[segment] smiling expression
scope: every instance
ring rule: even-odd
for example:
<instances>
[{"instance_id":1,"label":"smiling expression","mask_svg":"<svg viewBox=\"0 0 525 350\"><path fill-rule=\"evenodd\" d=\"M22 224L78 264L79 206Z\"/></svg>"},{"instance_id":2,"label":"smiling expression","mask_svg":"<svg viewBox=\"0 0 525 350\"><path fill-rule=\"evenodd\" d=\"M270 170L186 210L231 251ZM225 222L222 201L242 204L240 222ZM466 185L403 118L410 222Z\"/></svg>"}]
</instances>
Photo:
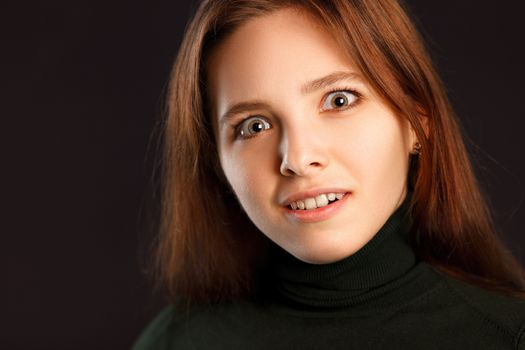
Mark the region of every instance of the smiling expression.
<instances>
[{"instance_id":1,"label":"smiling expression","mask_svg":"<svg viewBox=\"0 0 525 350\"><path fill-rule=\"evenodd\" d=\"M309 16L296 10L286 9L245 22L214 49L207 63L208 90L220 162L226 178L248 216L263 233L281 247L301 260L312 263L326 263L336 261L355 253L371 239L405 198L410 150L417 139L405 118L397 117L375 93L352 63L348 55L326 30Z\"/></svg>"}]
</instances>

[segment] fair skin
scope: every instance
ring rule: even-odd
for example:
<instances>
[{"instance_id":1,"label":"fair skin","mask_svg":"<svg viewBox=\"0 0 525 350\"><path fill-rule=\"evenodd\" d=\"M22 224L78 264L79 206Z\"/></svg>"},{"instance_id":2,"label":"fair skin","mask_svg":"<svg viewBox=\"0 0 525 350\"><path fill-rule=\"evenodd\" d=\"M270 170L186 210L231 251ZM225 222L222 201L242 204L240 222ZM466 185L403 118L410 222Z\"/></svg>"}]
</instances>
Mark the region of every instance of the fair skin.
<instances>
[{"instance_id":1,"label":"fair skin","mask_svg":"<svg viewBox=\"0 0 525 350\"><path fill-rule=\"evenodd\" d=\"M396 116L373 91L345 53L329 33L308 16L295 10L286 9L250 20L225 39L213 52L207 64L208 84L220 163L228 181L249 218L271 240L302 261L318 264L335 262L353 254L369 242L406 197L409 156L417 139L407 120Z\"/></svg>"}]
</instances>

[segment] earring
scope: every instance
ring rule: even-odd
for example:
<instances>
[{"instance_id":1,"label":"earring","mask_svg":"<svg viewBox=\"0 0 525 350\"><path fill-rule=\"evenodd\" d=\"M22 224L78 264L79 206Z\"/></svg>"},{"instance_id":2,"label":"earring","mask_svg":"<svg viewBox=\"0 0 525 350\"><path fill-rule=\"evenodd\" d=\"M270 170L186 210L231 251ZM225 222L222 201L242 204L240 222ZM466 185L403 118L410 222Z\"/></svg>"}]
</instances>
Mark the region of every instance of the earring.
<instances>
[{"instance_id":1,"label":"earring","mask_svg":"<svg viewBox=\"0 0 525 350\"><path fill-rule=\"evenodd\" d=\"M415 142L414 147L413 145L413 149L411 153L415 155L420 155L421 153L422 146L419 142Z\"/></svg>"}]
</instances>

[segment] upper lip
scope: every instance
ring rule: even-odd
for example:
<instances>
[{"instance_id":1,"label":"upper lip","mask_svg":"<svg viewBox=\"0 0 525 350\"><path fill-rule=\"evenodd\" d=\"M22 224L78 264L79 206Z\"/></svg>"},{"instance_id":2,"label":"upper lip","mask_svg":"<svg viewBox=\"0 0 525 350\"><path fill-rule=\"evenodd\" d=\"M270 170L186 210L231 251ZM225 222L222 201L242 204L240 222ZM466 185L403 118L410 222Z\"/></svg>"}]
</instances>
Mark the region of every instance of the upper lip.
<instances>
[{"instance_id":1,"label":"upper lip","mask_svg":"<svg viewBox=\"0 0 525 350\"><path fill-rule=\"evenodd\" d=\"M287 206L294 202L299 200L303 200L309 198L313 198L322 194L335 193L347 193L351 191L345 189L339 188L315 188L317 189L312 189L293 193L285 197L285 199L281 201L281 206Z\"/></svg>"}]
</instances>

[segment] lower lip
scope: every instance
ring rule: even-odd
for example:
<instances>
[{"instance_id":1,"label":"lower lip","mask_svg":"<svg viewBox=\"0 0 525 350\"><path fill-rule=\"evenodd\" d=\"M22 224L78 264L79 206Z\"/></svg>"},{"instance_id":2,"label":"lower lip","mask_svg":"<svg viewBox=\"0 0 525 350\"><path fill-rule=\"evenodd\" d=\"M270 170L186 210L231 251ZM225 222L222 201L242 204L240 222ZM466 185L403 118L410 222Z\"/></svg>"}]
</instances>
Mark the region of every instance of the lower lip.
<instances>
[{"instance_id":1,"label":"lower lip","mask_svg":"<svg viewBox=\"0 0 525 350\"><path fill-rule=\"evenodd\" d=\"M339 210L345 205L351 195L350 191L344 195L342 199L336 201L323 207L314 209L306 210L294 210L289 207L284 208L286 215L298 221L309 223L318 222L326 220L336 215Z\"/></svg>"}]
</instances>

